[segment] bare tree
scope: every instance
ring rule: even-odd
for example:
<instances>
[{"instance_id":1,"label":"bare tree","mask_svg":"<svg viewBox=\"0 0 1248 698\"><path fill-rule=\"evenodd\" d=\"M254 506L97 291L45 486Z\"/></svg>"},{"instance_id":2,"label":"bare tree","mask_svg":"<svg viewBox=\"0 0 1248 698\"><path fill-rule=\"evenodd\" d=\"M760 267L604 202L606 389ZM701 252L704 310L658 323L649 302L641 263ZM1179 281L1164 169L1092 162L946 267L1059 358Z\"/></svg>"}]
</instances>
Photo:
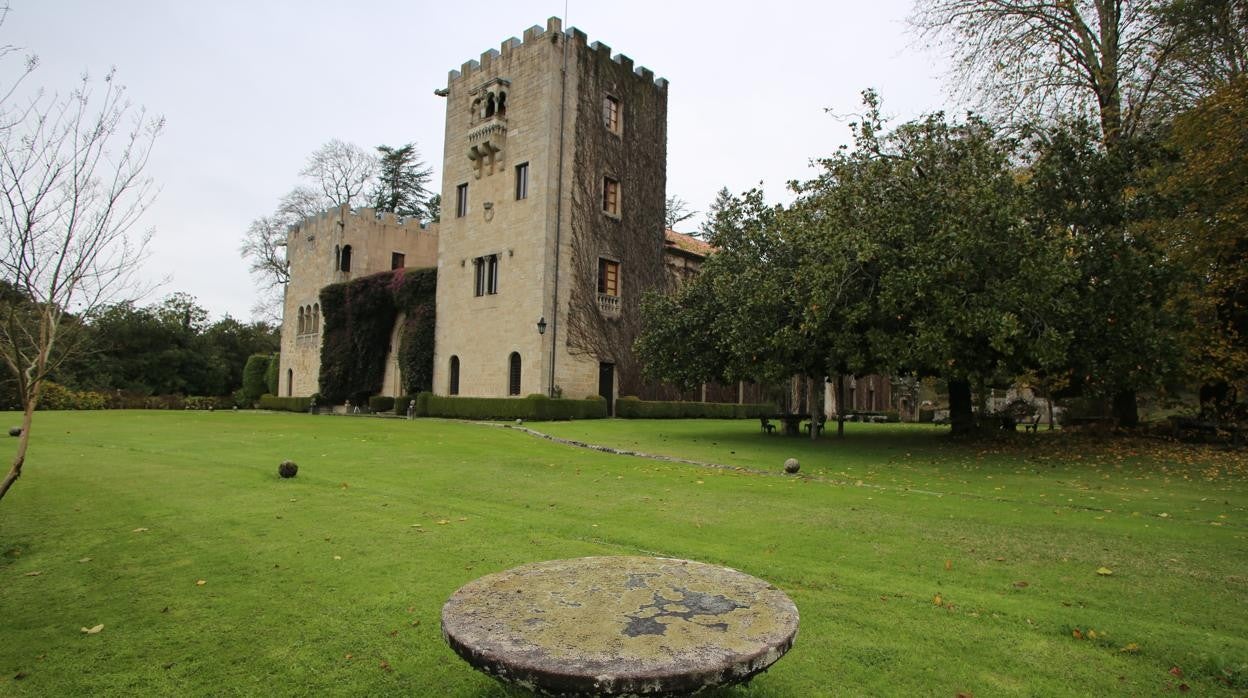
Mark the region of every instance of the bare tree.
<instances>
[{"instance_id":1,"label":"bare tree","mask_svg":"<svg viewBox=\"0 0 1248 698\"><path fill-rule=\"evenodd\" d=\"M375 182L379 162L375 156L356 145L333 139L321 146L310 156L307 165L299 174L314 181L332 207L344 205L355 206Z\"/></svg>"},{"instance_id":2,"label":"bare tree","mask_svg":"<svg viewBox=\"0 0 1248 698\"><path fill-rule=\"evenodd\" d=\"M982 110L1015 122L1051 121L1071 114L1099 117L1103 143L1109 148L1138 129L1150 108L1159 74L1173 48L1174 35L1163 30L1160 10L1165 0L918 0L911 22L925 41L945 49L954 62L954 74L965 95L977 97Z\"/></svg>"},{"instance_id":3,"label":"bare tree","mask_svg":"<svg viewBox=\"0 0 1248 698\"><path fill-rule=\"evenodd\" d=\"M665 228L674 230L678 224L695 216L698 213L689 208L689 203L677 195L670 195L666 197L665 216Z\"/></svg>"},{"instance_id":4,"label":"bare tree","mask_svg":"<svg viewBox=\"0 0 1248 698\"><path fill-rule=\"evenodd\" d=\"M11 468L0 484L0 499L22 474L34 414L45 380L75 348L76 337L65 331L72 318L89 318L103 306L137 292L136 274L151 234L133 232L155 193L151 179L143 173L164 120L149 118L143 108L133 109L110 71L98 93L88 75L66 98L39 95L15 108L0 104L0 121L9 125L0 132L0 243L3 247L0 271L10 291L0 303L0 356L15 381L23 409L22 431Z\"/></svg>"}]
</instances>

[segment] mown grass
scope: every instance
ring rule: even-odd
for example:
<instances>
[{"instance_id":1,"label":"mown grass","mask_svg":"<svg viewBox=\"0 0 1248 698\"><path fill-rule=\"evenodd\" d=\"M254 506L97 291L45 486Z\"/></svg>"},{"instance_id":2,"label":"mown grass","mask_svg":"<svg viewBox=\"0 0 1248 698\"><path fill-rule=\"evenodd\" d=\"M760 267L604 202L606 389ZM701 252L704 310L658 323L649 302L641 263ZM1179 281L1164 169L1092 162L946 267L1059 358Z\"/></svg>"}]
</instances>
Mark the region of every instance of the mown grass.
<instances>
[{"instance_id":1,"label":"mown grass","mask_svg":"<svg viewBox=\"0 0 1248 698\"><path fill-rule=\"evenodd\" d=\"M461 584L487 573L536 560L599 554L661 554L725 564L769 580L788 592L802 612L801 630L794 651L749 686L724 692L732 696L881 695L1152 695L1181 690L1231 695L1248 689L1248 490L1244 455L1140 440L1103 442L1044 433L983 445L959 445L931 427L851 425L847 440L803 440L761 435L756 422L614 420L533 425L558 436L746 468L730 470L606 454L561 445L510 429L436 420L385 420L278 414L114 412L39 414L26 473L0 507L0 693L16 695L223 695L390 694L488 696L515 694L470 669L443 645L438 628L440 605ZM278 480L276 464L287 457L300 463L298 478ZM789 455L802 459L801 477L779 474Z\"/></svg>"}]
</instances>

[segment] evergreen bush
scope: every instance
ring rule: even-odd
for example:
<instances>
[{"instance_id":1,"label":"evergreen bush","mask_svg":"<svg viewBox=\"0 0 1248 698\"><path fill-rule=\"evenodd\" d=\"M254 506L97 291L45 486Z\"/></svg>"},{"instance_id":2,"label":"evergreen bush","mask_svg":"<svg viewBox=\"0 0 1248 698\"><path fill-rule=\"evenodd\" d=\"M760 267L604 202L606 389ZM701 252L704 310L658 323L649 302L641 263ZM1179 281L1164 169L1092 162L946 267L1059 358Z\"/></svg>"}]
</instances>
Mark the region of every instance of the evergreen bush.
<instances>
[{"instance_id":1,"label":"evergreen bush","mask_svg":"<svg viewBox=\"0 0 1248 698\"><path fill-rule=\"evenodd\" d=\"M436 396L427 391L416 396L416 416L426 416L490 420L509 420L520 419L538 421L581 419L597 419L606 417L606 400L576 400L534 395L524 398L481 398Z\"/></svg>"},{"instance_id":2,"label":"evergreen bush","mask_svg":"<svg viewBox=\"0 0 1248 698\"><path fill-rule=\"evenodd\" d=\"M270 358L264 376L265 384L267 393L276 395L279 394L279 381L280 357L277 353L270 356Z\"/></svg>"},{"instance_id":3,"label":"evergreen bush","mask_svg":"<svg viewBox=\"0 0 1248 698\"><path fill-rule=\"evenodd\" d=\"M245 398L253 405L267 392L276 393L267 390L265 377L271 362L271 356L267 354L253 354L248 358L243 371L243 379L242 390Z\"/></svg>"},{"instance_id":4,"label":"evergreen bush","mask_svg":"<svg viewBox=\"0 0 1248 698\"><path fill-rule=\"evenodd\" d=\"M370 412L376 413L389 412L393 411L396 403L395 398L386 396L371 396L367 402Z\"/></svg>"},{"instance_id":5,"label":"evergreen bush","mask_svg":"<svg viewBox=\"0 0 1248 698\"><path fill-rule=\"evenodd\" d=\"M632 396L625 396L616 401L616 416L624 418L667 419L707 418L716 419L748 419L771 415L776 411L775 406L769 403L749 403L745 404L666 401L644 401Z\"/></svg>"},{"instance_id":6,"label":"evergreen bush","mask_svg":"<svg viewBox=\"0 0 1248 698\"><path fill-rule=\"evenodd\" d=\"M260 409L279 411L304 412L308 412L311 405L311 397L280 397L273 395L266 394L261 396L259 400Z\"/></svg>"}]
</instances>

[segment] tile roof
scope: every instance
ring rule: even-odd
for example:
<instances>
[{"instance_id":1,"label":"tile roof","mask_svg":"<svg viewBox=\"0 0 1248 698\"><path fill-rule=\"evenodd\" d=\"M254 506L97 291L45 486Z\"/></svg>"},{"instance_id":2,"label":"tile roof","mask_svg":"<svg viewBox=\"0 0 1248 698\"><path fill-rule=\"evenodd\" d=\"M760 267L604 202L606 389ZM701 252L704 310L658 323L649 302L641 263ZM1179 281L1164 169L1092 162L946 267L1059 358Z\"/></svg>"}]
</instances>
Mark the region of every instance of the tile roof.
<instances>
[{"instance_id":1,"label":"tile roof","mask_svg":"<svg viewBox=\"0 0 1248 698\"><path fill-rule=\"evenodd\" d=\"M665 230L665 247L675 248L684 252L691 253L702 257L706 257L714 251L713 247L704 241L695 237L669 229Z\"/></svg>"}]
</instances>

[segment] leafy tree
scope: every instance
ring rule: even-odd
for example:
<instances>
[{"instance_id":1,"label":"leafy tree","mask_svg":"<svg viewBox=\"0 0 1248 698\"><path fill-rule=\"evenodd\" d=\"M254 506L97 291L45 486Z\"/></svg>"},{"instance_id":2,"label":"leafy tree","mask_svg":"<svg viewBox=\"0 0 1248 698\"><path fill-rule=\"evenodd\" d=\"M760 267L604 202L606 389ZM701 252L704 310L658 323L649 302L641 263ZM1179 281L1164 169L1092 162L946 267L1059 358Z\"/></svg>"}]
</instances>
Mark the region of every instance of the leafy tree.
<instances>
[{"instance_id":1,"label":"leafy tree","mask_svg":"<svg viewBox=\"0 0 1248 698\"><path fill-rule=\"evenodd\" d=\"M243 371L243 381L241 390L245 399L253 405L258 402L260 397L267 392L266 374L272 361L271 354L254 354L248 358Z\"/></svg>"},{"instance_id":2,"label":"leafy tree","mask_svg":"<svg viewBox=\"0 0 1248 698\"><path fill-rule=\"evenodd\" d=\"M409 143L396 148L383 145L376 147L379 155L376 180L372 193L373 207L379 211L388 211L402 216L428 220L430 216L428 201L432 193L428 187L432 179L433 169L422 161L414 144Z\"/></svg>"},{"instance_id":3,"label":"leafy tree","mask_svg":"<svg viewBox=\"0 0 1248 698\"><path fill-rule=\"evenodd\" d=\"M1178 158L1156 170L1156 185L1170 206L1170 212L1146 224L1150 231L1159 236L1168 257L1180 262L1190 273L1186 297L1192 305L1195 334L1189 343L1196 357L1195 376L1209 386L1204 392L1216 402L1235 402L1231 387L1248 379L1248 161L1248 74L1235 79L1177 118L1168 142Z\"/></svg>"},{"instance_id":4,"label":"leafy tree","mask_svg":"<svg viewBox=\"0 0 1248 698\"><path fill-rule=\"evenodd\" d=\"M429 222L435 223L440 221L440 211L441 197L439 193L434 193L428 200L426 204L426 208Z\"/></svg>"},{"instance_id":5,"label":"leafy tree","mask_svg":"<svg viewBox=\"0 0 1248 698\"><path fill-rule=\"evenodd\" d=\"M80 318L91 318L105 304L135 290L134 274L144 257L148 235L133 233L153 194L151 180L143 175L153 145L163 127L163 120L149 118L143 109L133 110L112 73L106 75L101 92L87 76L64 98L40 92L16 109L11 106L11 91L0 97L0 231L4 248L0 269L16 300L0 305L0 357L15 380L23 411L22 431L9 472L0 483L0 499L20 476L25 462L33 418L45 381L80 344L67 332L70 309Z\"/></svg>"},{"instance_id":6,"label":"leafy tree","mask_svg":"<svg viewBox=\"0 0 1248 698\"><path fill-rule=\"evenodd\" d=\"M1157 92L1178 111L1193 107L1202 99L1248 73L1248 0L1173 0L1158 9L1162 28L1171 38L1172 49L1167 58L1169 68L1160 75Z\"/></svg>"}]
</instances>

